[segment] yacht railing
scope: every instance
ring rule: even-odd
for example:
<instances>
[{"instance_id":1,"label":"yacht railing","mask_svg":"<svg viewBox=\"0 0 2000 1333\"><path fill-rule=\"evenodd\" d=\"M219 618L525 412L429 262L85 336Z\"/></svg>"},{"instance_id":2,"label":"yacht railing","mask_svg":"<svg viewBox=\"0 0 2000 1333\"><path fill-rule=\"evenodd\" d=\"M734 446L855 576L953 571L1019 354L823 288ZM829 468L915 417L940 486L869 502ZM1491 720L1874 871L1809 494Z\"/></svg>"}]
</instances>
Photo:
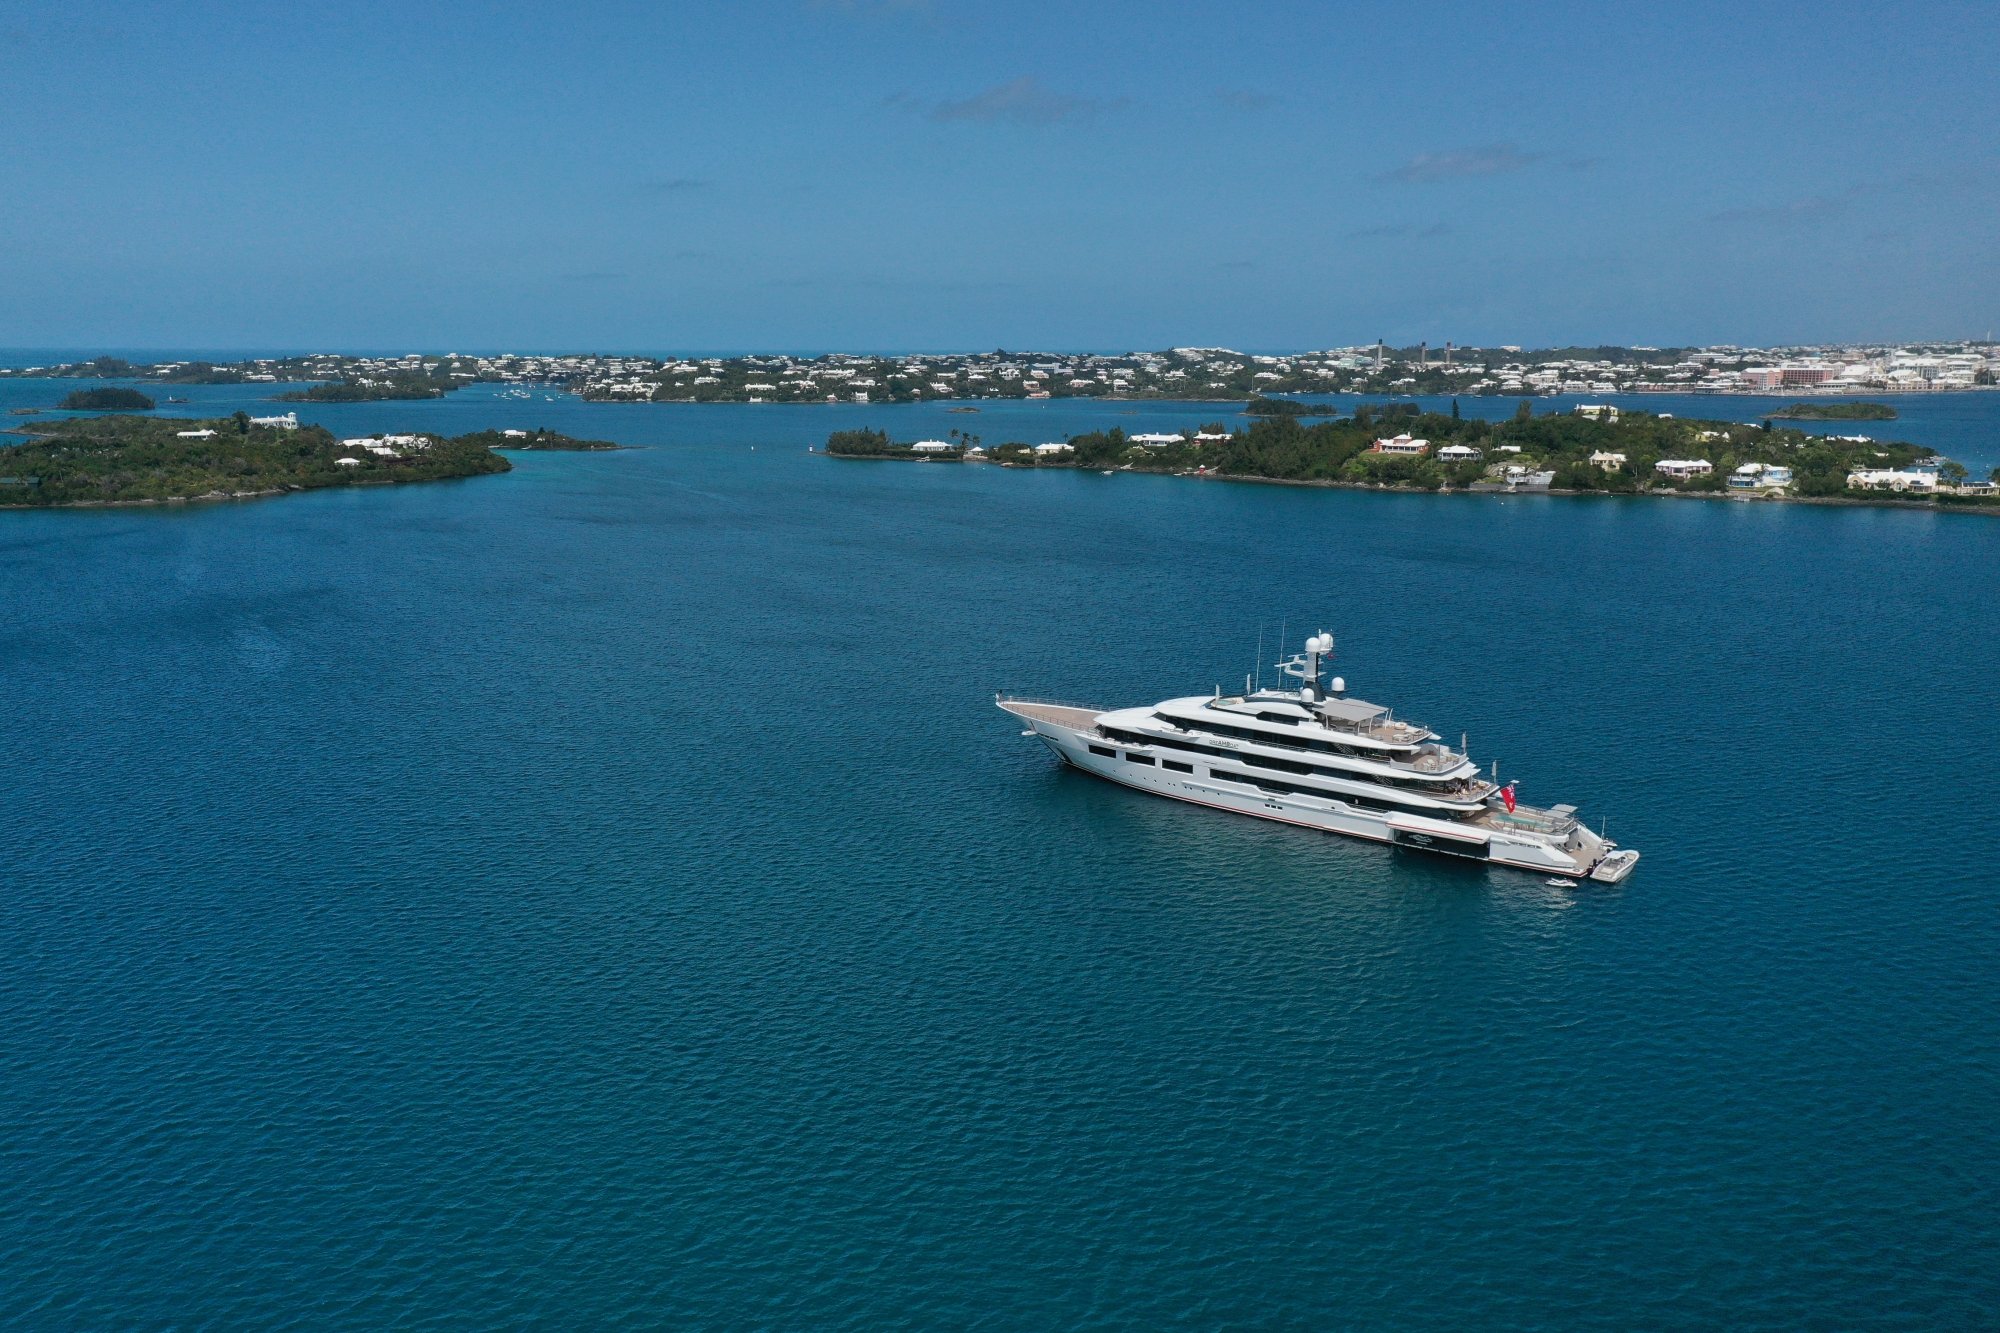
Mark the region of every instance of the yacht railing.
<instances>
[{"instance_id":1,"label":"yacht railing","mask_svg":"<svg viewBox=\"0 0 2000 1333\"><path fill-rule=\"evenodd\" d=\"M1424 747L1407 766L1414 771L1426 773L1447 772L1466 763L1469 756L1440 747Z\"/></svg>"},{"instance_id":2,"label":"yacht railing","mask_svg":"<svg viewBox=\"0 0 2000 1333\"><path fill-rule=\"evenodd\" d=\"M1512 813L1501 810L1492 811L1484 822L1515 829L1557 837L1565 836L1578 825L1578 817L1573 813L1563 813L1518 805Z\"/></svg>"},{"instance_id":3,"label":"yacht railing","mask_svg":"<svg viewBox=\"0 0 2000 1333\"><path fill-rule=\"evenodd\" d=\"M1018 694L1006 691L997 691L995 701L1081 709L1095 713L1101 713L1107 711L1101 704L1040 696L1033 696Z\"/></svg>"},{"instance_id":4,"label":"yacht railing","mask_svg":"<svg viewBox=\"0 0 2000 1333\"><path fill-rule=\"evenodd\" d=\"M1404 762L1372 755L1344 755L1336 757L1371 763L1393 771L1430 775L1448 772L1469 761L1467 756L1441 747L1428 747L1412 761ZM1155 717L1154 721L1162 722L1187 735L1200 737L1203 742L1228 750L1250 745L1259 745L1323 759L1330 757L1326 751L1287 742L1281 738L1259 735L1256 740L1217 735L1179 720ZM1472 787L1481 795L1496 788L1491 784L1475 782Z\"/></svg>"}]
</instances>

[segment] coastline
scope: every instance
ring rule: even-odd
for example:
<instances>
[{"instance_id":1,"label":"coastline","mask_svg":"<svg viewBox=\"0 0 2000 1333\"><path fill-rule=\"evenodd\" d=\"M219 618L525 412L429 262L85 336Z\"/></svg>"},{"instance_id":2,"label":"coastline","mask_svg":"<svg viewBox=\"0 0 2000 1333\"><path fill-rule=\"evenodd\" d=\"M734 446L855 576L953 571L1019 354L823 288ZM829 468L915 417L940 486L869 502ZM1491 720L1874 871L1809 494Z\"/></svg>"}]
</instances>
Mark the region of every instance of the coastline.
<instances>
[{"instance_id":1,"label":"coastline","mask_svg":"<svg viewBox=\"0 0 2000 1333\"><path fill-rule=\"evenodd\" d=\"M1376 483L1330 479L1295 479L1233 474L1184 472L1120 466L1112 472L1186 480L1361 491L1381 494L1478 497L1554 496L1569 499L1595 498L1629 500L1665 499L1734 502L1749 505L1791 505L1882 508L2000 517L2000 504L1952 505L1932 501L1856 496L1792 496L1764 493L1752 497L1728 492L1698 492L1655 490L1626 493L1553 488L1530 490L1477 490L1444 486L1433 490ZM824 457L857 462L960 462L1012 470L1084 472L1094 470L1070 464L1027 466L984 458L972 459L833 454L822 450L812 450Z\"/></svg>"},{"instance_id":2,"label":"coastline","mask_svg":"<svg viewBox=\"0 0 2000 1333\"><path fill-rule=\"evenodd\" d=\"M502 475L498 473L475 473L461 476L391 480L360 480L325 486L291 486L239 492L213 491L197 495L121 500L74 500L43 504L25 504L0 502L0 511L14 512L171 506L256 500L323 491L416 485L469 480L477 476Z\"/></svg>"}]
</instances>

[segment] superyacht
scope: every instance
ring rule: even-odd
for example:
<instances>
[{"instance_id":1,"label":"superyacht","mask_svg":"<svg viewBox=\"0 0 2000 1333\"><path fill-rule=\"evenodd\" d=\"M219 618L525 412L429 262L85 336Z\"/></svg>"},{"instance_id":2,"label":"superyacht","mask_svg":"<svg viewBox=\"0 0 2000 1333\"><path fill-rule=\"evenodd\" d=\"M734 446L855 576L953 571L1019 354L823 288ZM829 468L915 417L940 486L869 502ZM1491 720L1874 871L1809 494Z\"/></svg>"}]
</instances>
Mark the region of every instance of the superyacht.
<instances>
[{"instance_id":1,"label":"superyacht","mask_svg":"<svg viewBox=\"0 0 2000 1333\"><path fill-rule=\"evenodd\" d=\"M1108 711L999 695L998 706L1019 719L1063 761L1092 774L1144 791L1238 813L1549 875L1618 883L1628 877L1640 856L1585 828L1572 805L1533 808L1517 801L1513 782L1503 785L1424 726L1394 717L1389 709L1350 697L1340 676L1321 683L1334 649L1332 634L1320 633L1277 667L1296 685L1265 689L1247 685L1243 694L1173 698L1152 706Z\"/></svg>"}]
</instances>

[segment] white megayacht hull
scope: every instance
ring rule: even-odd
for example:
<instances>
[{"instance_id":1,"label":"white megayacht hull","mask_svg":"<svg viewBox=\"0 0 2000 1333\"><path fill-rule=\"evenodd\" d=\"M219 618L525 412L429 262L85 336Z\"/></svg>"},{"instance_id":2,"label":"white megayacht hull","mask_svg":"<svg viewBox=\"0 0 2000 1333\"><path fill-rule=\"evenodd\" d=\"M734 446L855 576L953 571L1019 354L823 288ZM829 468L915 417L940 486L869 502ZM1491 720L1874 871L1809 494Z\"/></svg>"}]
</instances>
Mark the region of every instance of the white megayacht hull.
<instances>
[{"instance_id":1,"label":"white megayacht hull","mask_svg":"<svg viewBox=\"0 0 2000 1333\"><path fill-rule=\"evenodd\" d=\"M1637 853L1611 853L1611 847L1580 826L1560 839L1534 833L1472 827L1459 821L1429 818L1412 812L1372 810L1331 795L1265 790L1252 782L1214 773L1207 764L1184 754L1104 740L1095 729L1102 710L1002 698L998 706L1023 721L1064 763L1134 789L1218 809L1387 844L1460 857L1547 875L1586 876L1608 883L1623 880L1637 860Z\"/></svg>"}]
</instances>

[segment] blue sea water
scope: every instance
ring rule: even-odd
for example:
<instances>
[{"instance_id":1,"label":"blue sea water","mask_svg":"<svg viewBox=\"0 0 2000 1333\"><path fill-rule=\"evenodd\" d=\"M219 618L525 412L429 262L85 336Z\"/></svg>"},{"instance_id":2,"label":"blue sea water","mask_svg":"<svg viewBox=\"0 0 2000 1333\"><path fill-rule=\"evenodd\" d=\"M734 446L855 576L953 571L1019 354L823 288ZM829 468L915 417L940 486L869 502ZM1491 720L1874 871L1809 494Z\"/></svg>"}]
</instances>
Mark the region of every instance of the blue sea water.
<instances>
[{"instance_id":1,"label":"blue sea water","mask_svg":"<svg viewBox=\"0 0 2000 1333\"><path fill-rule=\"evenodd\" d=\"M1769 1327L1984 1327L2000 1305L2000 922L1990 841L2000 814L2000 522L1956 513L1600 498L1407 496L987 467L841 462L806 452L837 424L1025 438L1227 419L1214 405L1025 404L954 417L941 408L601 407L473 389L439 402L305 408L339 431L545 425L648 447L602 455L521 454L504 477L170 509L0 513L9 828L0 862L0 1322L11 1327ZM990 704L999 687L1123 705L1235 683L1278 627L1333 630L1351 686L1470 743L1536 802L1571 801L1646 856L1627 885L1576 890L1156 800L1061 770ZM1992 439L2000 397L1973 395L1963 439ZM191 389L201 413L254 403L248 389ZM0 404L50 388L4 381Z\"/></svg>"}]
</instances>

